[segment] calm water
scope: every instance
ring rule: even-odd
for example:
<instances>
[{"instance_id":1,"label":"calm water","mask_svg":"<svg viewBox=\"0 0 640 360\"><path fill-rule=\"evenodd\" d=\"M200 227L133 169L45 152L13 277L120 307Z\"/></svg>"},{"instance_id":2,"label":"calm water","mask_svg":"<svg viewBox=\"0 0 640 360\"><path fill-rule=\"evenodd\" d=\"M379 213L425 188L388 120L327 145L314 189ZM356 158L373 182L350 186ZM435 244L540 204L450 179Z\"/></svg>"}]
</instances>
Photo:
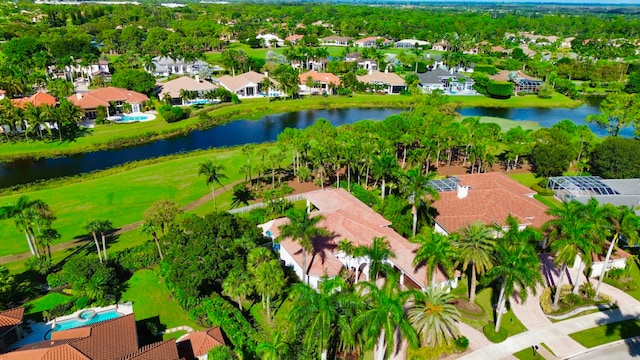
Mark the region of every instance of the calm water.
<instances>
[{"instance_id":1,"label":"calm water","mask_svg":"<svg viewBox=\"0 0 640 360\"><path fill-rule=\"evenodd\" d=\"M194 150L275 141L279 133L287 127L298 128L305 128L313 124L317 118L326 118L335 126L349 124L363 119L382 120L391 115L399 113L401 109L338 109L334 110L312 110L266 116L257 121L239 120L222 126L200 131L195 131L185 136L162 140L144 145L116 150L101 151L55 159L25 160L8 163L0 163L0 188L39 180L74 175L104 169L128 162ZM518 120L530 120L539 122L543 126L550 126L564 119L569 119L578 124L584 124L585 115L598 113L597 103L584 105L576 109L509 109L469 108L458 111L464 116L492 116ZM631 129L625 129L624 135L632 136Z\"/></svg>"}]
</instances>

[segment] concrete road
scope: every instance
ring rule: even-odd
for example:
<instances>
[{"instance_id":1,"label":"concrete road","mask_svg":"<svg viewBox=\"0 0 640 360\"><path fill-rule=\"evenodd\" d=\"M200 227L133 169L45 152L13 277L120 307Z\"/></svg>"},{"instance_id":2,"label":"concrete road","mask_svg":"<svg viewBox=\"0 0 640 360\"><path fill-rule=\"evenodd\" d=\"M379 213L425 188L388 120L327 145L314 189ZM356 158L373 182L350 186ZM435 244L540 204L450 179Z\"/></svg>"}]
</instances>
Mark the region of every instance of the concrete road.
<instances>
[{"instance_id":1,"label":"concrete road","mask_svg":"<svg viewBox=\"0 0 640 360\"><path fill-rule=\"evenodd\" d=\"M611 359L620 360L636 360L640 359L640 337L633 338L601 346L596 349L574 357L567 358L567 360L613 360Z\"/></svg>"}]
</instances>

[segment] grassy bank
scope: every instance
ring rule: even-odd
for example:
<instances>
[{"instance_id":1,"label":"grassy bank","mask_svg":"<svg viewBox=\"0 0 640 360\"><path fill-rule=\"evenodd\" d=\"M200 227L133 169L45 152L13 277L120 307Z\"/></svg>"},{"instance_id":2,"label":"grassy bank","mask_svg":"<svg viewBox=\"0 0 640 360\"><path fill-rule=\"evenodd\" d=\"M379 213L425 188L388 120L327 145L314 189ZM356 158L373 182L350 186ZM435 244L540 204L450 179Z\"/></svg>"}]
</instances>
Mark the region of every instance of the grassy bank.
<instances>
[{"instance_id":1,"label":"grassy bank","mask_svg":"<svg viewBox=\"0 0 640 360\"><path fill-rule=\"evenodd\" d=\"M573 339L585 347L590 348L612 342L637 336L640 336L640 321L634 320L628 320L624 321L613 323L588 329L568 335Z\"/></svg>"},{"instance_id":2,"label":"grassy bank","mask_svg":"<svg viewBox=\"0 0 640 360\"><path fill-rule=\"evenodd\" d=\"M8 161L20 158L46 158L118 148L152 142L161 139L182 135L195 130L207 128L238 119L257 119L265 115L314 109L367 108L409 108L412 97L380 95L358 94L351 97L308 97L296 100L276 101L268 102L266 98L248 99L237 105L228 104L218 105L195 111L193 117L176 123L169 124L159 119L147 122L141 122L130 124L120 124L100 125L93 129L88 129L87 134L71 142L67 141L63 142L56 141L44 142L39 141L6 143L0 144L0 161ZM580 104L557 93L552 99L541 99L530 96L501 100L491 99L480 96L467 96L451 97L450 101L455 102L461 107L572 107ZM210 116L209 120L200 119L199 114L205 112Z\"/></svg>"}]
</instances>

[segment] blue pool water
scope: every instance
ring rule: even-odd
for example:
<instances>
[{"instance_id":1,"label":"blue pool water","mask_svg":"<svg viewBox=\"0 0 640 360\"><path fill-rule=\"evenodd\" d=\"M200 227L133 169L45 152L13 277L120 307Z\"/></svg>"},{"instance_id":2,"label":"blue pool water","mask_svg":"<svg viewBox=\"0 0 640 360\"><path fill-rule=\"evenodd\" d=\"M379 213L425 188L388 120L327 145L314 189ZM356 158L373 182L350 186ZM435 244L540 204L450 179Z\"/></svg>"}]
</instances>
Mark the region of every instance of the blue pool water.
<instances>
[{"instance_id":1,"label":"blue pool water","mask_svg":"<svg viewBox=\"0 0 640 360\"><path fill-rule=\"evenodd\" d=\"M99 322L116 318L120 316L115 309L96 313L96 315L90 319L84 320L76 318L61 321L57 322L56 326L50 331L45 335L45 339L49 340L52 332L66 330L80 327L92 324Z\"/></svg>"},{"instance_id":2,"label":"blue pool water","mask_svg":"<svg viewBox=\"0 0 640 360\"><path fill-rule=\"evenodd\" d=\"M198 104L201 105L208 104L211 102L207 99L195 99L193 100L189 100L188 103L190 105Z\"/></svg>"},{"instance_id":3,"label":"blue pool water","mask_svg":"<svg viewBox=\"0 0 640 360\"><path fill-rule=\"evenodd\" d=\"M141 121L145 121L150 120L150 116L146 115L134 115L136 116L128 115L124 115L119 119L115 121L118 122L128 122Z\"/></svg>"}]
</instances>

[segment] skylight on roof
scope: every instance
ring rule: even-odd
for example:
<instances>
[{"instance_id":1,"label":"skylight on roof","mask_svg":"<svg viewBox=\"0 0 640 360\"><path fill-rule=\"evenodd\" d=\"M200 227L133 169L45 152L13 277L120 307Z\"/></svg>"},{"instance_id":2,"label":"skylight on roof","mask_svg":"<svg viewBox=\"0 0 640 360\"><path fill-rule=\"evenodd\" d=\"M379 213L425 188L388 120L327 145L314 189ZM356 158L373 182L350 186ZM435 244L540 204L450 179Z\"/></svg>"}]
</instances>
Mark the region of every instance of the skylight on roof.
<instances>
[{"instance_id":1,"label":"skylight on roof","mask_svg":"<svg viewBox=\"0 0 640 360\"><path fill-rule=\"evenodd\" d=\"M460 180L455 176L451 176L451 177L443 179L433 180L429 181L427 184L439 192L444 192L453 191L457 190Z\"/></svg>"}]
</instances>

